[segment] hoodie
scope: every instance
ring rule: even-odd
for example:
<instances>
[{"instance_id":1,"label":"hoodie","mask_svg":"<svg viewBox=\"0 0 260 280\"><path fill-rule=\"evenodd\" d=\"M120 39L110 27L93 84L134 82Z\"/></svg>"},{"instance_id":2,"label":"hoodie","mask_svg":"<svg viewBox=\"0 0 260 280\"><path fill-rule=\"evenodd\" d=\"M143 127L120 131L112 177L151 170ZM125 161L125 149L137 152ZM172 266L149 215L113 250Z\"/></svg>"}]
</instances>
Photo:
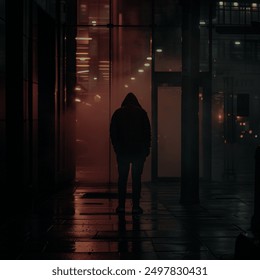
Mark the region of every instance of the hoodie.
<instances>
[{"instance_id":1,"label":"hoodie","mask_svg":"<svg viewBox=\"0 0 260 280\"><path fill-rule=\"evenodd\" d=\"M144 158L148 156L150 152L151 138L151 131L150 122L146 112L141 106L136 97L133 93L128 93L122 103L120 108L115 111L111 119L110 128L110 136L113 147L115 152L117 156L138 157L142 157Z\"/></svg>"}]
</instances>

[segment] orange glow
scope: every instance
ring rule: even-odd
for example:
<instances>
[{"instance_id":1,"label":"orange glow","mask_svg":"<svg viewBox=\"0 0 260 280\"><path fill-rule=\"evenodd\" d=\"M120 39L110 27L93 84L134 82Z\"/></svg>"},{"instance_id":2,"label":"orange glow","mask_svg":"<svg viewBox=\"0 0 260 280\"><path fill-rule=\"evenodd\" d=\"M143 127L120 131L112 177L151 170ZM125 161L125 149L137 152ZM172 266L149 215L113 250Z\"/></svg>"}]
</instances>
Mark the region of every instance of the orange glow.
<instances>
[{"instance_id":1,"label":"orange glow","mask_svg":"<svg viewBox=\"0 0 260 280\"><path fill-rule=\"evenodd\" d=\"M89 41L93 39L94 38L86 37L76 37L76 40L85 40Z\"/></svg>"},{"instance_id":2,"label":"orange glow","mask_svg":"<svg viewBox=\"0 0 260 280\"><path fill-rule=\"evenodd\" d=\"M78 57L75 59L82 61L90 60L92 58L88 57Z\"/></svg>"},{"instance_id":3,"label":"orange glow","mask_svg":"<svg viewBox=\"0 0 260 280\"><path fill-rule=\"evenodd\" d=\"M90 71L88 70L83 70L81 71L77 71L78 74L83 73L88 73Z\"/></svg>"}]
</instances>

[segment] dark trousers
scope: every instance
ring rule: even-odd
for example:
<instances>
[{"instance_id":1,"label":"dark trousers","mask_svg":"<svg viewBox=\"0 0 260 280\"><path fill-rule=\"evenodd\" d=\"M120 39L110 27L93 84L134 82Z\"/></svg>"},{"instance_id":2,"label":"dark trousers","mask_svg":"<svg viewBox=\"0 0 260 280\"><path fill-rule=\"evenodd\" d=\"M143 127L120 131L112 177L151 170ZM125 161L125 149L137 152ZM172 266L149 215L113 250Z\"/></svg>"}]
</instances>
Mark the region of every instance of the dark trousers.
<instances>
[{"instance_id":1,"label":"dark trousers","mask_svg":"<svg viewBox=\"0 0 260 280\"><path fill-rule=\"evenodd\" d=\"M127 190L127 183L130 166L130 164L132 164L131 168L132 174L132 197L133 207L138 207L140 202L141 188L141 177L143 170L145 159L146 158L141 157L137 157L133 158L121 156L117 156L118 170L119 175L118 178L118 192L119 206L121 207L125 207L126 194Z\"/></svg>"}]
</instances>

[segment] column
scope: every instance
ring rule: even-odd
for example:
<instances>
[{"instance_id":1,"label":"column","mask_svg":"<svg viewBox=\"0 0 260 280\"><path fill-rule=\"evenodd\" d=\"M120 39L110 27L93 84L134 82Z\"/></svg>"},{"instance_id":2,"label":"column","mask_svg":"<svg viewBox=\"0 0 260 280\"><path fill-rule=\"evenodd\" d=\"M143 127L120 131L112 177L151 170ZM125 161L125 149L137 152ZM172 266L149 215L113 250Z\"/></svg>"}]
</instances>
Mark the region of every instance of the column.
<instances>
[{"instance_id":1,"label":"column","mask_svg":"<svg viewBox=\"0 0 260 280\"><path fill-rule=\"evenodd\" d=\"M181 184L181 202L189 204L195 203L199 203L199 120L198 116L199 100L199 46L200 42L199 23L199 12L200 6L199 1L183 0L182 3L183 7L182 22L182 101L182 130L181 134L182 140Z\"/></svg>"}]
</instances>

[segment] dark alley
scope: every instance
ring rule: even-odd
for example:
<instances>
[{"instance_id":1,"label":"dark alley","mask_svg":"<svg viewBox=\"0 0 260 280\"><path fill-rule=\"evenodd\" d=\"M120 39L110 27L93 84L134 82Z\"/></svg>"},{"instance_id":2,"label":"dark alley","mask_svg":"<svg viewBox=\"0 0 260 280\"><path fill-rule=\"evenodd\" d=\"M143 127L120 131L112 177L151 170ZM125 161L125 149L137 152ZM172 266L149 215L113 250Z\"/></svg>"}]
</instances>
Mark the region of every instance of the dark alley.
<instances>
[{"instance_id":1,"label":"dark alley","mask_svg":"<svg viewBox=\"0 0 260 280\"><path fill-rule=\"evenodd\" d=\"M260 78L260 1L156 0L16 0L12 1L0 0L0 183L1 189L0 260L260 260Z\"/></svg>"}]
</instances>

